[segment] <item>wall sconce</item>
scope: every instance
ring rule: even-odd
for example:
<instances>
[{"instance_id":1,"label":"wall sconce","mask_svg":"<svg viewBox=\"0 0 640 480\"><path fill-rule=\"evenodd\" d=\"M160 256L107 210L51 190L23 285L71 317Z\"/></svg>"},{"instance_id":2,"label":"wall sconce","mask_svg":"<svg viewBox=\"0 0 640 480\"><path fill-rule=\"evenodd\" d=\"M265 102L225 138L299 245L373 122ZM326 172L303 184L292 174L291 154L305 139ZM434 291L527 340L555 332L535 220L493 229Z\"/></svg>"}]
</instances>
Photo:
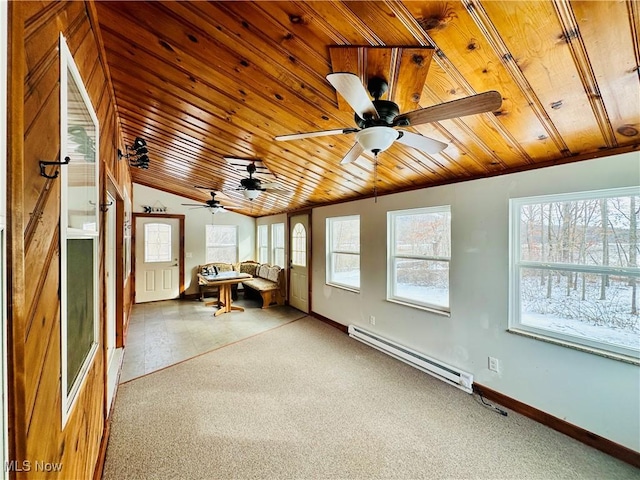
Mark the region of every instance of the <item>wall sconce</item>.
<instances>
[{"instance_id":1,"label":"wall sconce","mask_svg":"<svg viewBox=\"0 0 640 480\"><path fill-rule=\"evenodd\" d=\"M136 137L133 144L131 146L125 145L127 153L125 155L118 149L118 159L127 158L130 166L148 170L149 163L148 150L146 147L146 141L140 137Z\"/></svg>"}]
</instances>

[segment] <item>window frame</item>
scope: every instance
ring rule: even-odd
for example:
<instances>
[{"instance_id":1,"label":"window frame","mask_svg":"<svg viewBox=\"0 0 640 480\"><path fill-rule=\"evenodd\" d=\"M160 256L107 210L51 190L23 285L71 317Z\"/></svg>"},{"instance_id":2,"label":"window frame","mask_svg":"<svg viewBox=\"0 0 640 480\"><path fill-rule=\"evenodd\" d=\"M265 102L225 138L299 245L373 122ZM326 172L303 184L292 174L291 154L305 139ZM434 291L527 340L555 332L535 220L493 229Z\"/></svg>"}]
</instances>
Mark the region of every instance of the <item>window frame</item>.
<instances>
[{"instance_id":1,"label":"window frame","mask_svg":"<svg viewBox=\"0 0 640 480\"><path fill-rule=\"evenodd\" d=\"M426 207L389 211L387 213L387 285L386 300L395 303L427 311L445 316L450 316L450 311L451 283L450 278L452 257L430 255L406 254L396 254L394 250L396 235L396 224L398 217L413 215L418 215L442 213L447 213L449 216L449 244L451 247L451 236L452 214L450 205L439 205L441 206ZM397 282L396 261L399 259L413 259L423 261L446 262L448 266L447 297L448 299L446 306L440 305L430 302L424 302L395 294Z\"/></svg>"},{"instance_id":2,"label":"window frame","mask_svg":"<svg viewBox=\"0 0 640 480\"><path fill-rule=\"evenodd\" d=\"M100 136L98 119L81 76L62 33L59 40L60 50L60 136L61 158L67 157L68 117L68 76L71 75L95 128L95 162L94 193L95 217L96 221L94 230L69 227L69 193L68 189L69 167L65 166L60 168L60 266L61 352L61 392L62 426L65 426L88 376L90 368L98 352L100 319L99 312L99 240L100 230L99 213L97 208L99 204L100 170L99 142ZM92 242L93 266L93 339L75 379L69 388L68 367L68 297L70 285L67 276L67 252L69 240L84 240Z\"/></svg>"},{"instance_id":3,"label":"window frame","mask_svg":"<svg viewBox=\"0 0 640 480\"><path fill-rule=\"evenodd\" d=\"M234 264L238 262L239 256L239 240L238 225L230 224L206 224L205 227L205 263L214 263L218 262L225 263L230 263ZM211 259L209 255L209 248L220 248L232 246L233 245L210 245L208 242L208 232L209 228L215 229L218 228L226 228L234 230L234 234L235 242L234 241L235 260L232 262L228 262L221 260Z\"/></svg>"},{"instance_id":4,"label":"window frame","mask_svg":"<svg viewBox=\"0 0 640 480\"><path fill-rule=\"evenodd\" d=\"M589 265L574 263L559 263L539 261L521 261L520 228L521 208L529 205L596 200L634 195L640 195L640 186L616 188L515 198L509 199L509 314L507 331L575 349L608 357L640 364L640 351L602 342L592 339L567 334L523 323L521 317L521 296L520 269L531 269L585 273L601 275L606 274L640 277L640 268L615 266Z\"/></svg>"},{"instance_id":5,"label":"window frame","mask_svg":"<svg viewBox=\"0 0 640 480\"><path fill-rule=\"evenodd\" d=\"M285 267L286 259L286 253L285 246L286 248L285 233L285 223L272 223L271 226L271 246L270 265L277 265L283 268ZM279 250L282 253L283 265L279 265L277 262L277 253ZM278 242L279 239L275 229L281 229L281 234L280 236L282 243L281 247Z\"/></svg>"},{"instance_id":6,"label":"window frame","mask_svg":"<svg viewBox=\"0 0 640 480\"><path fill-rule=\"evenodd\" d=\"M256 245L257 249L257 263L269 263L269 228L268 224L257 225Z\"/></svg>"},{"instance_id":7,"label":"window frame","mask_svg":"<svg viewBox=\"0 0 640 480\"><path fill-rule=\"evenodd\" d=\"M354 215L346 215L326 218L326 269L325 282L327 285L357 293L361 292L361 279L360 275L361 271L361 217L358 213ZM357 220L358 221L359 237L358 252L335 249L333 243L333 236L334 224L340 221ZM333 259L335 254L346 255L353 255L358 257L358 267L359 279L357 287L335 280L334 263Z\"/></svg>"}]
</instances>

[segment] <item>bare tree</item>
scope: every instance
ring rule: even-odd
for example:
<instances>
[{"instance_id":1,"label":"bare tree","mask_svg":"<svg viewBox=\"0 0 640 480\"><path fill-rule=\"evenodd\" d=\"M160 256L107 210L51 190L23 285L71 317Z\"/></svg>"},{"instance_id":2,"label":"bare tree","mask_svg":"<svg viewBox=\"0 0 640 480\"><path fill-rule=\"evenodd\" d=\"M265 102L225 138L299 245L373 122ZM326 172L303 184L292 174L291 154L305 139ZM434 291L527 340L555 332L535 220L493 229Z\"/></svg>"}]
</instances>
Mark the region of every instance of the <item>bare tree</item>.
<instances>
[{"instance_id":1,"label":"bare tree","mask_svg":"<svg viewBox=\"0 0 640 480\"><path fill-rule=\"evenodd\" d=\"M630 218L629 241L629 267L637 267L637 251L638 247L636 209L636 198L632 195L630 198ZM631 315L638 315L637 302L637 281L635 277L631 276L630 279L630 285L632 290L631 295Z\"/></svg>"},{"instance_id":2,"label":"bare tree","mask_svg":"<svg viewBox=\"0 0 640 480\"><path fill-rule=\"evenodd\" d=\"M608 233L608 203L607 199L600 199L600 206L602 230L602 247L603 251L602 256L602 265L605 266L609 265L609 256ZM608 275L601 275L600 300L606 300L606 288L608 285Z\"/></svg>"},{"instance_id":3,"label":"bare tree","mask_svg":"<svg viewBox=\"0 0 640 480\"><path fill-rule=\"evenodd\" d=\"M553 204L549 202L548 223L547 233L548 243L548 260L551 260L552 254L552 210ZM552 271L548 269L547 288L547 298L551 298L552 288Z\"/></svg>"}]
</instances>

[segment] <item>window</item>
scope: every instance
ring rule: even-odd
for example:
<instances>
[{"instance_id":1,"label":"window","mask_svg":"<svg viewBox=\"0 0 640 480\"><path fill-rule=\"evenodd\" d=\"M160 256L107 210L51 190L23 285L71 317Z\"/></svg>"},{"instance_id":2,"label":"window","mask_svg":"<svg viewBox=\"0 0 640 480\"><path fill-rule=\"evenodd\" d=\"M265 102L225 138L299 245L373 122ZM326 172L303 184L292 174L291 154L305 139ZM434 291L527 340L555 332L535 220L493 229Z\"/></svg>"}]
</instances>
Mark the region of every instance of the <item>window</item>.
<instances>
[{"instance_id":1,"label":"window","mask_svg":"<svg viewBox=\"0 0 640 480\"><path fill-rule=\"evenodd\" d=\"M238 241L237 226L233 225L206 225L206 263L214 262L233 263L237 263L238 259Z\"/></svg>"},{"instance_id":2,"label":"window","mask_svg":"<svg viewBox=\"0 0 640 480\"><path fill-rule=\"evenodd\" d=\"M162 223L148 223L144 225L144 258L146 263L165 262L169 262L173 259L171 257L172 247L171 240L172 234L171 229L171 225Z\"/></svg>"},{"instance_id":3,"label":"window","mask_svg":"<svg viewBox=\"0 0 640 480\"><path fill-rule=\"evenodd\" d=\"M418 307L441 313L449 313L449 267L451 256L451 235L450 231L451 215L449 206L437 207L388 212L388 279L387 300Z\"/></svg>"},{"instance_id":4,"label":"window","mask_svg":"<svg viewBox=\"0 0 640 480\"><path fill-rule=\"evenodd\" d=\"M61 158L69 158L69 165L60 167L61 195L60 248L61 270L61 358L62 400L62 426L66 423L98 348L99 331L98 232L99 140L98 121L74 61L63 37L60 36Z\"/></svg>"},{"instance_id":5,"label":"window","mask_svg":"<svg viewBox=\"0 0 640 480\"><path fill-rule=\"evenodd\" d=\"M326 222L327 240L327 284L343 287L353 290L359 291L360 287L360 215L327 218Z\"/></svg>"},{"instance_id":6,"label":"window","mask_svg":"<svg viewBox=\"0 0 640 480\"><path fill-rule=\"evenodd\" d=\"M517 199L511 200L511 297L510 330L530 334L576 347L584 346L590 351L610 352L640 359L640 323L638 312L638 231L640 200L640 187L631 188Z\"/></svg>"},{"instance_id":7,"label":"window","mask_svg":"<svg viewBox=\"0 0 640 480\"><path fill-rule=\"evenodd\" d=\"M268 263L268 229L268 225L259 225L257 228L257 244L258 256L257 261L260 263Z\"/></svg>"},{"instance_id":8,"label":"window","mask_svg":"<svg viewBox=\"0 0 640 480\"><path fill-rule=\"evenodd\" d=\"M307 249L306 240L306 230L303 224L298 223L293 227L292 238L292 258L291 260L293 265L305 267L307 262L306 253Z\"/></svg>"},{"instance_id":9,"label":"window","mask_svg":"<svg viewBox=\"0 0 640 480\"><path fill-rule=\"evenodd\" d=\"M272 264L284 267L285 261L285 246L284 223L278 223L276 224L272 224Z\"/></svg>"}]
</instances>

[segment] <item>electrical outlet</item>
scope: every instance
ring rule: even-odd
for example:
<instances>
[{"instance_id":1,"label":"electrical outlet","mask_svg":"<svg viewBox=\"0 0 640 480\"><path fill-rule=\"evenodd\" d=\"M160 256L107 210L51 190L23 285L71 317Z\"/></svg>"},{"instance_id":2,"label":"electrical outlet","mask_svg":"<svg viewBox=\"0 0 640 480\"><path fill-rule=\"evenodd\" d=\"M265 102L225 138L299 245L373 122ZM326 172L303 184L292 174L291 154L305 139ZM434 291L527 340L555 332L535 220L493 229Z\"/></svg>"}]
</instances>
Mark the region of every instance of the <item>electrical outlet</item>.
<instances>
[{"instance_id":1,"label":"electrical outlet","mask_svg":"<svg viewBox=\"0 0 640 480\"><path fill-rule=\"evenodd\" d=\"M500 371L499 370L499 360L496 358L492 357L488 357L488 366L489 370L496 372Z\"/></svg>"},{"instance_id":2,"label":"electrical outlet","mask_svg":"<svg viewBox=\"0 0 640 480\"><path fill-rule=\"evenodd\" d=\"M369 322L371 325L375 325L376 320L375 317L376 316L370 315Z\"/></svg>"}]
</instances>

